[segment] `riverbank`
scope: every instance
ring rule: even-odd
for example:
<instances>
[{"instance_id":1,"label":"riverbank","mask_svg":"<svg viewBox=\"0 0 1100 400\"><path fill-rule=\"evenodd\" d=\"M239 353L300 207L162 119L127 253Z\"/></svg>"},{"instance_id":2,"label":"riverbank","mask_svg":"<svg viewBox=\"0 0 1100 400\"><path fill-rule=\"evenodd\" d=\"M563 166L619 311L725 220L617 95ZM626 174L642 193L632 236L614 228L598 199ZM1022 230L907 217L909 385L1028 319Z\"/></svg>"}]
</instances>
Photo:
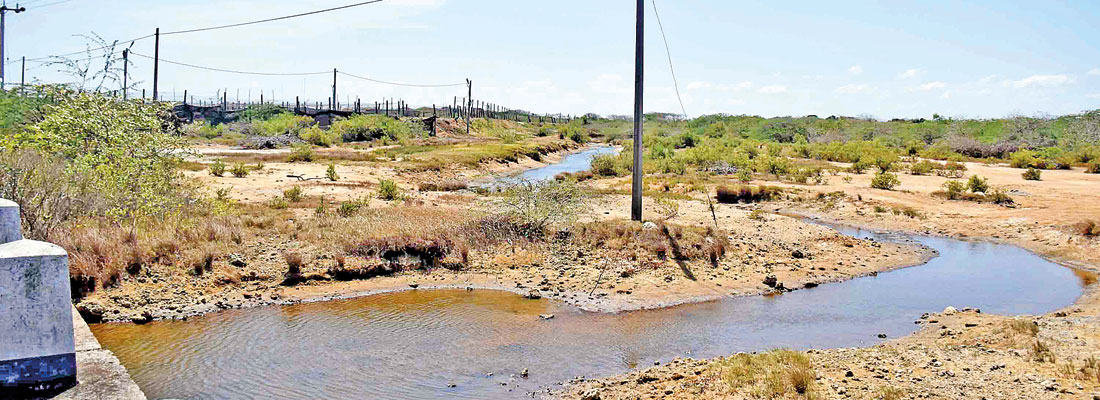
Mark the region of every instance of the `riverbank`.
<instances>
[{"instance_id":1,"label":"riverbank","mask_svg":"<svg viewBox=\"0 0 1100 400\"><path fill-rule=\"evenodd\" d=\"M917 234L1012 244L1077 270L1083 282L1092 284L1072 306L1045 315L1016 317L984 314L960 304L950 309L912 318L922 328L910 335L868 348L813 350L793 354L808 365L809 387L795 386L788 376L759 377L745 385L736 367L750 360L765 364L777 356L739 355L706 360L680 359L669 364L602 379L575 381L555 398L750 398L773 389L790 398L969 398L1100 399L1100 334L1100 291L1095 284L1098 268L1098 241L1075 233L1074 224L1100 215L1096 207L1097 177L1074 171L1046 171L1042 182L1020 181L1017 170L997 165L967 164L971 173L989 178L992 185L1005 187L1015 193L1016 207L1010 208L989 204L945 200L934 196L945 178L922 176L901 176L901 191L870 190L867 175L850 175L842 183L835 179L812 189L824 193L844 193L826 202L782 201L765 206L774 212L792 212L834 223ZM804 186L777 184L804 190Z\"/></svg>"}]
</instances>

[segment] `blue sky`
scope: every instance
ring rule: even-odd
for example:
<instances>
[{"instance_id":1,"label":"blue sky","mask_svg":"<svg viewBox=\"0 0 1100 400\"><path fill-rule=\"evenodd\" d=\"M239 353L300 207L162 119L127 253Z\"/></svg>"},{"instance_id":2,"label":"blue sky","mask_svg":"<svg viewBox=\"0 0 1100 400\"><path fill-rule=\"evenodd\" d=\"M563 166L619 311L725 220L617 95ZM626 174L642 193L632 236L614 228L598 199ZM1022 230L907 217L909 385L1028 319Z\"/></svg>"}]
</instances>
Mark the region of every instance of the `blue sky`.
<instances>
[{"instance_id":1,"label":"blue sky","mask_svg":"<svg viewBox=\"0 0 1100 400\"><path fill-rule=\"evenodd\" d=\"M932 116L998 117L1016 114L1067 114L1100 107L1100 2L1090 1L802 1L770 2L658 0L687 113L693 116L711 113L775 115L869 115L881 118ZM409 83L455 83L472 78L476 98L539 112L629 114L633 104L633 1L582 1L386 0L380 3L337 12L233 29L162 37L161 58L218 68L266 72L345 71L355 75ZM81 51L85 41L73 36L93 32L111 40L150 35L156 27L169 31L239 22L342 5L354 0L235 1L86 0L30 0L25 13L7 15L7 60ZM259 97L260 90L283 101L298 96L322 102L331 92L331 75L300 77L243 76L161 64L161 92L212 97L224 87L232 98ZM651 3L647 3L646 111L679 111ZM338 85L340 99L360 97L366 102L386 97L403 98L415 105L449 104L454 96L464 96L465 88L408 88L369 83L341 76ZM53 67L28 63L28 79L53 82L69 80ZM136 57L132 75L151 89L152 62ZM152 55L152 39L136 42L134 52ZM8 82L19 81L19 64L8 64Z\"/></svg>"}]
</instances>

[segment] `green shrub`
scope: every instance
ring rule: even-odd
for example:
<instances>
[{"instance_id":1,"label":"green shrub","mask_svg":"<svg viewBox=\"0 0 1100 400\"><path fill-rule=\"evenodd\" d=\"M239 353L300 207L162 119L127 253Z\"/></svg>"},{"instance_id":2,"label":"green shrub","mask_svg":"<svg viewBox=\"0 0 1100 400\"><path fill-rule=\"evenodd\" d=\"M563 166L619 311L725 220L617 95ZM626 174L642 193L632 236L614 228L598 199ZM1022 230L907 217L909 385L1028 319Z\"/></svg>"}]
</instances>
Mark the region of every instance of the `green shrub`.
<instances>
[{"instance_id":1,"label":"green shrub","mask_svg":"<svg viewBox=\"0 0 1100 400\"><path fill-rule=\"evenodd\" d=\"M989 190L988 180L977 175L972 175L967 184L968 189L973 193L985 193Z\"/></svg>"},{"instance_id":2,"label":"green shrub","mask_svg":"<svg viewBox=\"0 0 1100 400\"><path fill-rule=\"evenodd\" d=\"M345 142L352 142L369 141L383 139L387 141L399 142L409 139L415 135L412 126L397 119L381 115L355 115L347 119L342 119L333 123L329 130L335 137Z\"/></svg>"},{"instance_id":3,"label":"green shrub","mask_svg":"<svg viewBox=\"0 0 1100 400\"><path fill-rule=\"evenodd\" d=\"M335 165L336 164L329 164L329 165L326 171L326 177L329 181L333 181L334 182L339 180L339 177L336 170Z\"/></svg>"},{"instance_id":4,"label":"green shrub","mask_svg":"<svg viewBox=\"0 0 1100 400\"><path fill-rule=\"evenodd\" d=\"M995 188L986 195L986 199L996 204L1001 205L1010 205L1014 204L1014 200L1008 195L1007 191L1002 188Z\"/></svg>"},{"instance_id":5,"label":"green shrub","mask_svg":"<svg viewBox=\"0 0 1100 400\"><path fill-rule=\"evenodd\" d=\"M248 176L249 172L249 168L243 163L236 163L230 170L231 174L238 178L242 178Z\"/></svg>"},{"instance_id":6,"label":"green shrub","mask_svg":"<svg viewBox=\"0 0 1100 400\"><path fill-rule=\"evenodd\" d=\"M1100 174L1100 160L1092 160L1087 164L1086 168L1086 172L1089 173L1096 174Z\"/></svg>"},{"instance_id":7,"label":"green shrub","mask_svg":"<svg viewBox=\"0 0 1100 400\"><path fill-rule=\"evenodd\" d=\"M327 131L323 130L318 127L314 126L302 129L299 133L300 138L310 144L323 147L330 147L341 142L341 136L331 130Z\"/></svg>"},{"instance_id":8,"label":"green shrub","mask_svg":"<svg viewBox=\"0 0 1100 400\"><path fill-rule=\"evenodd\" d=\"M288 162L311 162L314 158L312 146L306 143L301 143L293 145L291 152L288 156Z\"/></svg>"},{"instance_id":9,"label":"green shrub","mask_svg":"<svg viewBox=\"0 0 1100 400\"><path fill-rule=\"evenodd\" d=\"M716 198L719 203L731 204L742 203L753 203L773 200L779 197L783 193L781 188L763 185L752 186L746 185L731 187L717 187Z\"/></svg>"},{"instance_id":10,"label":"green shrub","mask_svg":"<svg viewBox=\"0 0 1100 400\"><path fill-rule=\"evenodd\" d=\"M288 200L289 202L296 203L302 200L303 194L302 188L298 185L294 185L294 186L290 188L283 191L284 198Z\"/></svg>"},{"instance_id":11,"label":"green shrub","mask_svg":"<svg viewBox=\"0 0 1100 400\"><path fill-rule=\"evenodd\" d=\"M392 180L382 179L379 183L379 187L377 195L379 199L390 201L401 199L403 197L399 186Z\"/></svg>"},{"instance_id":12,"label":"green shrub","mask_svg":"<svg viewBox=\"0 0 1100 400\"><path fill-rule=\"evenodd\" d=\"M965 192L967 187L963 182L956 180L947 180L942 186L947 194L947 198L951 200L955 200L960 199Z\"/></svg>"},{"instance_id":13,"label":"green shrub","mask_svg":"<svg viewBox=\"0 0 1100 400\"><path fill-rule=\"evenodd\" d=\"M248 126L247 133L262 136L273 136L286 135L299 136L302 131L310 127L314 124L313 118L306 116L299 116L292 114L287 113L275 115L268 119L252 121Z\"/></svg>"},{"instance_id":14,"label":"green shrub","mask_svg":"<svg viewBox=\"0 0 1100 400\"><path fill-rule=\"evenodd\" d=\"M915 175L928 175L930 174L939 167L939 164L931 162L926 160L922 160L910 166L910 174Z\"/></svg>"},{"instance_id":15,"label":"green shrub","mask_svg":"<svg viewBox=\"0 0 1100 400\"><path fill-rule=\"evenodd\" d=\"M369 206L370 198L362 198L360 199L341 202L336 211L337 215L346 218L350 217L356 214L361 208Z\"/></svg>"},{"instance_id":16,"label":"green shrub","mask_svg":"<svg viewBox=\"0 0 1100 400\"><path fill-rule=\"evenodd\" d=\"M226 166L224 162L220 160L216 160L213 164L210 165L209 170L210 174L213 176L219 177L223 176L226 171Z\"/></svg>"},{"instance_id":17,"label":"green shrub","mask_svg":"<svg viewBox=\"0 0 1100 400\"><path fill-rule=\"evenodd\" d=\"M287 209L289 206L289 202L286 198L280 197L274 197L269 200L267 204L270 208L279 210L283 209Z\"/></svg>"},{"instance_id":18,"label":"green shrub","mask_svg":"<svg viewBox=\"0 0 1100 400\"><path fill-rule=\"evenodd\" d=\"M591 162L591 171L596 175L610 177L624 176L630 173L630 163L632 163L632 157L628 159L622 155L607 154L603 155L598 155L593 158Z\"/></svg>"},{"instance_id":19,"label":"green shrub","mask_svg":"<svg viewBox=\"0 0 1100 400\"><path fill-rule=\"evenodd\" d=\"M504 189L496 213L513 223L520 234L526 237L537 237L543 235L551 225L571 222L581 211L587 194L582 187L570 180L549 180L536 182L524 181L510 186Z\"/></svg>"},{"instance_id":20,"label":"green shrub","mask_svg":"<svg viewBox=\"0 0 1100 400\"><path fill-rule=\"evenodd\" d=\"M896 175L889 172L881 171L872 178L871 187L876 189L891 190L895 187L900 184L900 181Z\"/></svg>"},{"instance_id":21,"label":"green shrub","mask_svg":"<svg viewBox=\"0 0 1100 400\"><path fill-rule=\"evenodd\" d=\"M958 162L948 162L941 166L937 171L937 175L945 177L958 179L963 177L967 169L966 165Z\"/></svg>"},{"instance_id":22,"label":"green shrub","mask_svg":"<svg viewBox=\"0 0 1100 400\"><path fill-rule=\"evenodd\" d=\"M1010 163L1013 168L1030 168L1045 169L1049 168L1048 161L1035 152L1035 151L1023 149L1015 152L1010 155Z\"/></svg>"},{"instance_id":23,"label":"green shrub","mask_svg":"<svg viewBox=\"0 0 1100 400\"><path fill-rule=\"evenodd\" d=\"M1022 174L1023 179L1028 180L1037 181L1041 181L1041 171L1034 168L1030 168Z\"/></svg>"}]
</instances>

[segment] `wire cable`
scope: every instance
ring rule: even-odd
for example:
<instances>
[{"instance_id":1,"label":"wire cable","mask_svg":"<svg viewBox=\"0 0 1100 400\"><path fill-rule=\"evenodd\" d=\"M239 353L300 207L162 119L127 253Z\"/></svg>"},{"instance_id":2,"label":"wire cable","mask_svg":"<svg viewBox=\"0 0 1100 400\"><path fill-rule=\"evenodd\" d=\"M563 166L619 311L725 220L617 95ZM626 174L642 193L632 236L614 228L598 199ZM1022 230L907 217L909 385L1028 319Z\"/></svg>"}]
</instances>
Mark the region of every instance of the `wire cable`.
<instances>
[{"instance_id":1,"label":"wire cable","mask_svg":"<svg viewBox=\"0 0 1100 400\"><path fill-rule=\"evenodd\" d=\"M339 74L354 78L377 83L399 86L414 87L450 87L463 86L467 83L441 84L412 84L393 82L379 80L355 75L347 73L340 71L338 71Z\"/></svg>"},{"instance_id":2,"label":"wire cable","mask_svg":"<svg viewBox=\"0 0 1100 400\"><path fill-rule=\"evenodd\" d=\"M276 21L317 14L360 6L381 2L382 0L371 0L342 6L319 10L291 15L233 24L218 26L167 32L162 32L161 35L170 35L190 33L237 27L268 22Z\"/></svg>"},{"instance_id":3,"label":"wire cable","mask_svg":"<svg viewBox=\"0 0 1100 400\"><path fill-rule=\"evenodd\" d=\"M312 72L290 73L253 72L247 71L233 70L203 66L192 64L168 60L160 58L160 62L193 68L221 72L246 75L277 76L302 76L328 74L330 71ZM148 59L154 59L154 57L138 53L131 50L129 54L134 55Z\"/></svg>"},{"instance_id":4,"label":"wire cable","mask_svg":"<svg viewBox=\"0 0 1100 400\"><path fill-rule=\"evenodd\" d=\"M65 3L72 1L73 0L62 0L54 2L35 6L33 6L35 7L27 10L29 11L36 10L38 9ZM21 5L24 6L25 8L25 5Z\"/></svg>"},{"instance_id":5,"label":"wire cable","mask_svg":"<svg viewBox=\"0 0 1100 400\"><path fill-rule=\"evenodd\" d=\"M34 61L47 60L64 57L96 51L105 49L120 45L129 42L135 42L150 38L156 35L151 34L144 36L127 40L115 42L109 45L68 53L58 55L54 55L32 58L28 58L27 61Z\"/></svg>"},{"instance_id":6,"label":"wire cable","mask_svg":"<svg viewBox=\"0 0 1100 400\"><path fill-rule=\"evenodd\" d=\"M653 8L658 23L664 44L674 85L675 92L685 118L689 117L688 116L678 88L678 83L674 69L671 55L666 35L657 9L656 0L652 0Z\"/></svg>"}]
</instances>

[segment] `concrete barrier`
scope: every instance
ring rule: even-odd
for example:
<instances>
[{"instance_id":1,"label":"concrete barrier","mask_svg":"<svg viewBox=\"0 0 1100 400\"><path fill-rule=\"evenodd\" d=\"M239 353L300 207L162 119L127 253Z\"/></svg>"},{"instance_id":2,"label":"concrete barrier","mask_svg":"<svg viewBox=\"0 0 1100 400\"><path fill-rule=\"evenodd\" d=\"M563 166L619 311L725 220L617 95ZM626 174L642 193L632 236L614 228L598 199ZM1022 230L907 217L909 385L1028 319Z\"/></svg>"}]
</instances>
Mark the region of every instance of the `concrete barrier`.
<instances>
[{"instance_id":1,"label":"concrete barrier","mask_svg":"<svg viewBox=\"0 0 1100 400\"><path fill-rule=\"evenodd\" d=\"M55 244L23 239L18 205L0 198L0 398L39 397L58 393L76 384L76 359L67 252Z\"/></svg>"}]
</instances>

